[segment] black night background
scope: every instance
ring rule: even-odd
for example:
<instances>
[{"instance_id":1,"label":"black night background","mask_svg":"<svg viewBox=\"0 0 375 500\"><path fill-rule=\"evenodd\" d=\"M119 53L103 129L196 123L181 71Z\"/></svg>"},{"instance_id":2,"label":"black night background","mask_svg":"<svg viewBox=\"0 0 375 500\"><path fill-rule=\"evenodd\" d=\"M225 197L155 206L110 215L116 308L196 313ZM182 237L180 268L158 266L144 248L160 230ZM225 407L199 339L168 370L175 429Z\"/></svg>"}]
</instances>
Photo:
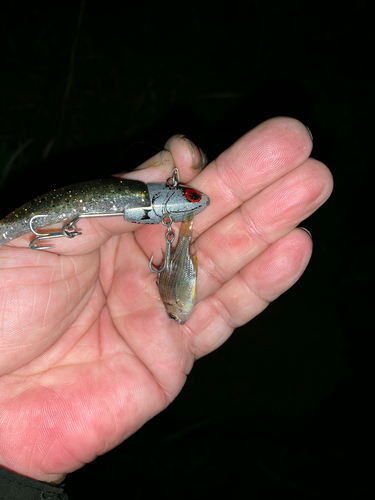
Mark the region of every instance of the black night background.
<instances>
[{"instance_id":1,"label":"black night background","mask_svg":"<svg viewBox=\"0 0 375 500\"><path fill-rule=\"evenodd\" d=\"M374 255L370 209L370 190L373 162L370 151L373 140L374 84L370 78L374 46L373 17L365 1L360 0L349 6L329 7L329 3L259 1L173 2L68 2L57 0L53 2L1 2L0 11L0 217L29 200L53 188L129 170L157 152L172 134L183 133L201 147L211 161L249 129L269 118L282 115L297 118L310 128L315 139L312 156L327 164L336 180L332 198L303 224L313 234L314 248L311 262L300 280L253 321L236 330L226 345L196 363L178 399L117 448L66 477L66 489L70 499L111 498L120 481L125 498L143 500L158 494L166 500L217 497L274 499L286 494L289 499L367 498L371 471L369 459L372 353L369 344L373 331L371 312L373 275L370 268Z\"/></svg>"}]
</instances>

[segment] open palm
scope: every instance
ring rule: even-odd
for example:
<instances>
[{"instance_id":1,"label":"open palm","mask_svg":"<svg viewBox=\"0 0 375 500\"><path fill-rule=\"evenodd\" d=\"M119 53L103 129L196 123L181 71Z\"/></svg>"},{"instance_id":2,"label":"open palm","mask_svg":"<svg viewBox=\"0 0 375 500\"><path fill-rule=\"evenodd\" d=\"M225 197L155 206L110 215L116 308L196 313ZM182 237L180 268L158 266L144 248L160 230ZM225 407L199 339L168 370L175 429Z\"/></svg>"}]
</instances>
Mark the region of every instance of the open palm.
<instances>
[{"instance_id":1,"label":"open palm","mask_svg":"<svg viewBox=\"0 0 375 500\"><path fill-rule=\"evenodd\" d=\"M210 206L195 218L193 251L198 253L199 271L196 305L187 323L181 326L169 318L159 297L154 275L147 269L150 256L155 252L155 261L164 239L162 226L137 226L117 217L79 221L83 236L53 241L56 249L48 251L32 251L27 247L31 235L24 236L0 248L0 465L38 480L60 482L65 475L116 446L169 404L181 390L195 359L214 350L228 338L235 328L249 321L294 283L304 271L311 255L312 243L307 233L295 227L328 199L332 189L331 175L324 165L309 157L312 145L308 130L299 122L289 118L277 118L265 122L244 136L202 171L191 166L199 163L199 150L181 138L170 140L168 153L158 162L150 161L124 178L164 182L171 174L173 163L179 168L181 180L207 194L211 201Z\"/></svg>"}]
</instances>

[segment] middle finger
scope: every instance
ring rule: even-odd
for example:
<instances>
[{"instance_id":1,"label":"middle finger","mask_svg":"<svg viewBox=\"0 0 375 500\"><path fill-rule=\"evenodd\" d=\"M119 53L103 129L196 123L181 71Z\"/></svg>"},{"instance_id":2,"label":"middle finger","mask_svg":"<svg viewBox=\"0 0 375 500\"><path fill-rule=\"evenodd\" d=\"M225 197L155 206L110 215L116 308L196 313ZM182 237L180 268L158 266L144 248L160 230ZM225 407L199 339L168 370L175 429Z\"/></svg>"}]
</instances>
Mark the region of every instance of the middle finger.
<instances>
[{"instance_id":1,"label":"middle finger","mask_svg":"<svg viewBox=\"0 0 375 500\"><path fill-rule=\"evenodd\" d=\"M310 157L304 164L290 172L266 188L213 226L198 238L193 247L193 252L197 251L199 260L200 276L199 300L216 291L220 285L228 280L247 264L262 252L271 244L282 237L293 229L303 220L313 213L328 197L331 191L330 174L326 166Z\"/></svg>"},{"instance_id":2,"label":"middle finger","mask_svg":"<svg viewBox=\"0 0 375 500\"><path fill-rule=\"evenodd\" d=\"M266 121L251 130L237 141L209 165L192 183L192 187L199 189L210 197L210 207L197 217L194 234L199 235L225 216L237 208L243 203L286 174L304 163L311 153L312 145L311 137L306 127L300 121L287 117L277 117Z\"/></svg>"}]
</instances>

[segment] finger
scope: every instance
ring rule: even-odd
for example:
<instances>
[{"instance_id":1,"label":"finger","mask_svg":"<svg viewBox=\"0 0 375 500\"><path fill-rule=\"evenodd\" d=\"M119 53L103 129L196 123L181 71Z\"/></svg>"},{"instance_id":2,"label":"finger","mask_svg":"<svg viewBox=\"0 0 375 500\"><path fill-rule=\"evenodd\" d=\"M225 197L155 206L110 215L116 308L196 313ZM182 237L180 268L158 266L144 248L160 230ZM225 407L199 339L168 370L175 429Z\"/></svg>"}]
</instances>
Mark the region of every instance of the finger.
<instances>
[{"instance_id":1,"label":"finger","mask_svg":"<svg viewBox=\"0 0 375 500\"><path fill-rule=\"evenodd\" d=\"M310 259L312 250L312 240L306 232L300 229L296 229L271 245L214 293L196 305L184 329L185 336L194 355L198 358L207 354L217 348L228 339L234 329L248 322L266 308L269 303L277 298L295 283L303 273Z\"/></svg>"},{"instance_id":2,"label":"finger","mask_svg":"<svg viewBox=\"0 0 375 500\"><path fill-rule=\"evenodd\" d=\"M210 206L196 218L195 233L197 236L238 207L245 201L254 196L264 188L305 162L311 153L312 143L310 134L305 126L297 120L285 117L281 117L268 120L251 130L225 151L215 160L192 182L192 186L207 194L210 198Z\"/></svg>"},{"instance_id":3,"label":"finger","mask_svg":"<svg viewBox=\"0 0 375 500\"><path fill-rule=\"evenodd\" d=\"M217 223L198 238L193 246L192 251L197 253L199 265L198 301L217 290L220 285L232 277L243 267L263 252L273 243L284 236L297 226L327 200L332 190L332 176L326 166L310 157L304 164L288 173L261 191L239 208Z\"/></svg>"},{"instance_id":4,"label":"finger","mask_svg":"<svg viewBox=\"0 0 375 500\"><path fill-rule=\"evenodd\" d=\"M171 137L166 143L164 149L145 162L140 165L131 172L119 176L123 178L141 180L145 182L165 182L167 178L171 177L174 168L179 168L180 179L182 183L188 183L207 165L207 159L202 150L189 139L183 135L178 134Z\"/></svg>"}]
</instances>

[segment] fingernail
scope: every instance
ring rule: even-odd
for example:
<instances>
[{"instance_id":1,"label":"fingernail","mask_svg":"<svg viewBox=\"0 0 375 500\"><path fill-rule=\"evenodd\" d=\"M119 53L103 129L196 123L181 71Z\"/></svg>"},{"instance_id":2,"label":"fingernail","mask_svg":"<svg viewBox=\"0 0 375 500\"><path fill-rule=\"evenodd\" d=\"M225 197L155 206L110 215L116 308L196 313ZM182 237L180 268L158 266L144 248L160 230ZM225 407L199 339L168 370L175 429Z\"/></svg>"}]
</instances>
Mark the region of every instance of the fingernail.
<instances>
[{"instance_id":1,"label":"fingernail","mask_svg":"<svg viewBox=\"0 0 375 500\"><path fill-rule=\"evenodd\" d=\"M187 144L191 152L193 159L193 163L191 168L194 170L201 170L207 165L208 161L207 157L198 145L197 148L200 154L200 159L199 163L196 163L196 156L194 144L183 134L176 134L168 140L164 146L164 149L169 151L169 147L171 142L175 140L180 139L184 140Z\"/></svg>"},{"instance_id":2,"label":"fingernail","mask_svg":"<svg viewBox=\"0 0 375 500\"><path fill-rule=\"evenodd\" d=\"M196 163L196 158L194 145L192 143L188 138L184 136L185 137L181 137L187 144L191 152L193 159L193 163L191 168L194 169L194 170L199 168L200 162L197 166Z\"/></svg>"},{"instance_id":3,"label":"fingernail","mask_svg":"<svg viewBox=\"0 0 375 500\"><path fill-rule=\"evenodd\" d=\"M185 138L185 135L183 134L176 134L174 135L168 139L164 146L164 150L165 149L169 151L169 146L172 141L177 139L181 139Z\"/></svg>"},{"instance_id":4,"label":"fingernail","mask_svg":"<svg viewBox=\"0 0 375 500\"><path fill-rule=\"evenodd\" d=\"M172 140L180 139L184 140L187 144L190 150L193 157L193 164L192 168L194 169L196 168L195 163L195 149L192 143L185 135L181 134L176 134L169 139L163 148L169 151L169 146Z\"/></svg>"},{"instance_id":5,"label":"fingernail","mask_svg":"<svg viewBox=\"0 0 375 500\"><path fill-rule=\"evenodd\" d=\"M181 139L183 139L187 144L188 145L193 157L193 163L191 168L194 170L201 170L206 166L207 162L207 158L199 146L197 146L198 151L199 149L200 156L200 160L197 164L196 161L196 157L194 144L185 136L182 136Z\"/></svg>"},{"instance_id":6,"label":"fingernail","mask_svg":"<svg viewBox=\"0 0 375 500\"><path fill-rule=\"evenodd\" d=\"M298 226L298 228L303 230L309 235L311 239L313 239L312 236L311 232L304 227L300 226Z\"/></svg>"},{"instance_id":7,"label":"fingernail","mask_svg":"<svg viewBox=\"0 0 375 500\"><path fill-rule=\"evenodd\" d=\"M309 133L312 140L313 142L313 136L311 131L305 124L305 126Z\"/></svg>"},{"instance_id":8,"label":"fingernail","mask_svg":"<svg viewBox=\"0 0 375 500\"><path fill-rule=\"evenodd\" d=\"M206 154L202 151L202 150L198 145L198 148L200 152L201 157L201 161L200 165L195 168L202 170L206 167L208 163L208 159Z\"/></svg>"}]
</instances>

